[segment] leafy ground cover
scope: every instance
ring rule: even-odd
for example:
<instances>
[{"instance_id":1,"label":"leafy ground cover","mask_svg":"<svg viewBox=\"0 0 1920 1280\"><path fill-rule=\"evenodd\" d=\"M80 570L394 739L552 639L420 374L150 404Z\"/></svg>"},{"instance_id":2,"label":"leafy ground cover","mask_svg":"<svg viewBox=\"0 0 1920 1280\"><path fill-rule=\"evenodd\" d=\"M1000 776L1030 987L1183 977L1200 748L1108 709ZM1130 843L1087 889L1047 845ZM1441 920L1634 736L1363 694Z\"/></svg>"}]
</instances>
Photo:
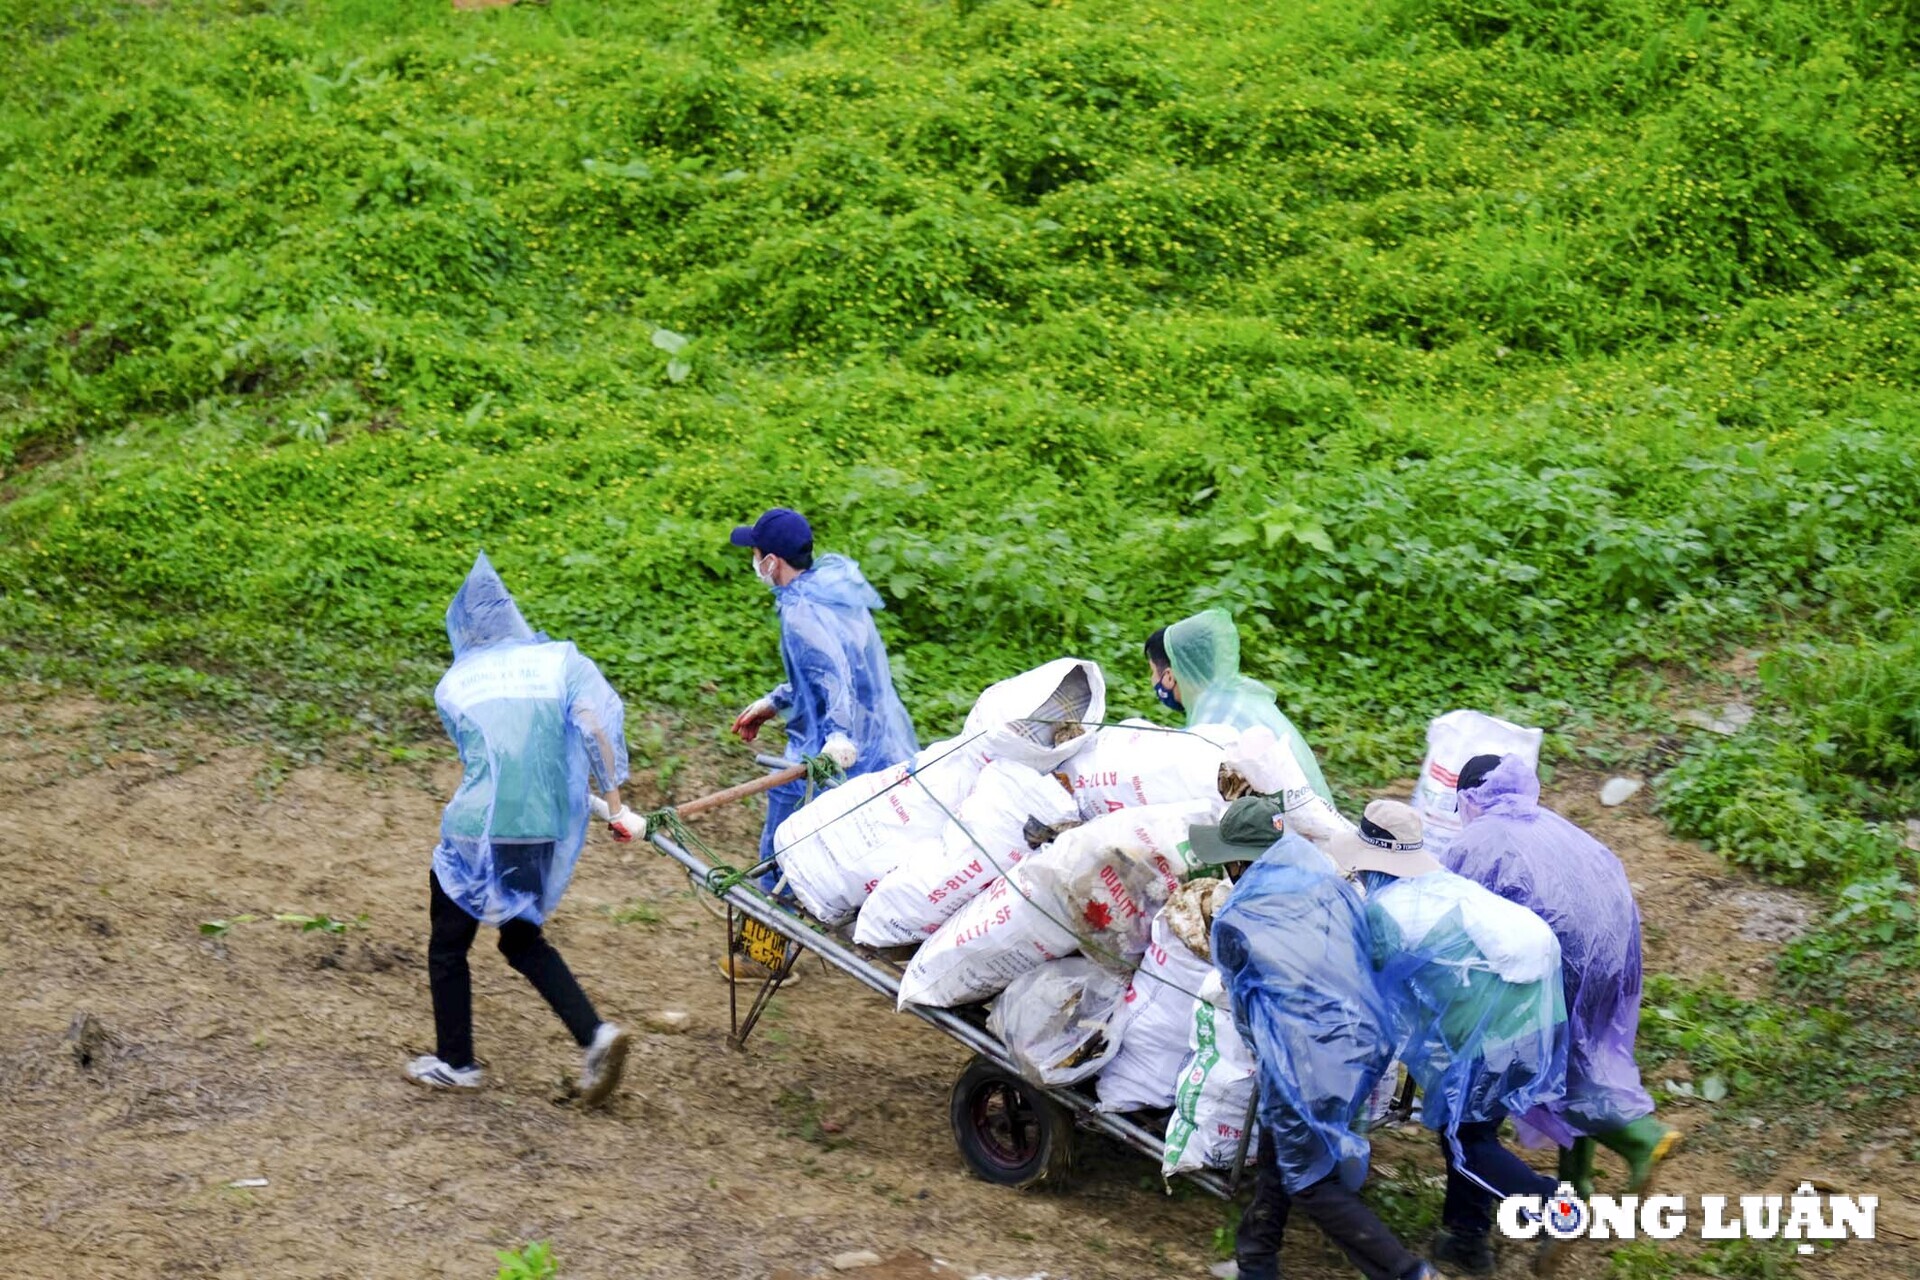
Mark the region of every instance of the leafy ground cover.
<instances>
[{"instance_id":1,"label":"leafy ground cover","mask_svg":"<svg viewBox=\"0 0 1920 1280\"><path fill-rule=\"evenodd\" d=\"M1201 605L1233 608L1250 658L1351 786L1403 773L1430 714L1473 704L1552 726L1562 747L1595 730L1662 728L1671 686L1734 645L1766 648L1754 724L1686 755L1663 790L1673 822L1763 875L1829 892L1835 918L1790 953L1770 1018L1845 988L1911 1026L1915 867L1903 821L1920 808L1920 469L1915 442L1920 11L1907 1L1387 0L1365 3L693 0L458 13L438 4L6 0L0 87L0 601L4 672L220 709L301 745L368 731L405 753L444 655L440 611L476 549L490 552L541 627L579 641L633 700L703 714L757 695L772 679L771 618L725 528L777 499L802 507L881 587L902 689L926 730L940 729L983 682L1067 650L1134 672L1143 633ZM1854 1022L1822 1042L1880 1082L1899 1076ZM1751 1013L1692 987L1679 1022L1737 1029Z\"/></svg>"}]
</instances>

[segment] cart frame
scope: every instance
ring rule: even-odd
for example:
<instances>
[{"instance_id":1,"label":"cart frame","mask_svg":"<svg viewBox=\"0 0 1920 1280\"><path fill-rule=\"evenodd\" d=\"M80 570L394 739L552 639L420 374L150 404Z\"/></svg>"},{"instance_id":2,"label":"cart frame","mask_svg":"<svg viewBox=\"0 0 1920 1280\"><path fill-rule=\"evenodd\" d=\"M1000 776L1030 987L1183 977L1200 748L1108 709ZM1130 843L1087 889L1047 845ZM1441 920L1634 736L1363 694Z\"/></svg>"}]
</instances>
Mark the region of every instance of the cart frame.
<instances>
[{"instance_id":1,"label":"cart frame","mask_svg":"<svg viewBox=\"0 0 1920 1280\"><path fill-rule=\"evenodd\" d=\"M789 944L786 960L759 989L743 1026L739 1016L737 989L732 997L734 1047L739 1049L803 949L898 1005L900 981L883 963L820 928L810 920L767 899L742 883L715 894L728 906L729 940L733 938L735 912L784 937ZM1065 1110L1077 1127L1103 1133L1158 1162L1165 1152L1162 1139L1124 1116L1096 1110L1095 1100L1075 1088L1036 1086L1029 1079L1023 1083ZM1022 1078L1004 1045L990 1033L949 1009L909 1005L905 1010L944 1032L1015 1079ZM1257 1107L1257 1089L1243 1130L1233 1169L1226 1175L1208 1169L1180 1175L1214 1196L1231 1201L1241 1188ZM683 866L703 892L713 892L715 867L662 831L648 837L660 851ZM761 757L762 765L791 763Z\"/></svg>"}]
</instances>

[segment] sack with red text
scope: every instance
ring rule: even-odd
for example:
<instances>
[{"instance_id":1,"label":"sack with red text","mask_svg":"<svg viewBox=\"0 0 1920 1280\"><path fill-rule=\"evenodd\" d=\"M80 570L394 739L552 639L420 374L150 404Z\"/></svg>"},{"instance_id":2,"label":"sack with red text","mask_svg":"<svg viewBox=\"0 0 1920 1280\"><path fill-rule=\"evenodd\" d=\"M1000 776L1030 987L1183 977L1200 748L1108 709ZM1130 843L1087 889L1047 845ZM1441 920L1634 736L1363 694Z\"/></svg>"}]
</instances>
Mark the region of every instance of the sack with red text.
<instances>
[{"instance_id":1,"label":"sack with red text","mask_svg":"<svg viewBox=\"0 0 1920 1280\"><path fill-rule=\"evenodd\" d=\"M955 818L943 827L939 848L919 851L883 875L860 910L854 937L859 944L876 947L901 946L921 942L990 883L1032 853L1027 834L1029 821L1050 828L1075 820L1077 812L1071 796L1055 776L1012 761L996 760L983 767L971 794L957 806Z\"/></svg>"},{"instance_id":2,"label":"sack with red text","mask_svg":"<svg viewBox=\"0 0 1920 1280\"><path fill-rule=\"evenodd\" d=\"M775 832L776 857L790 887L810 916L833 926L853 917L876 884L898 864L918 857L937 858L943 830L950 815L972 789L982 766L977 757L943 741L920 751L913 762L855 777L819 795L788 818Z\"/></svg>"},{"instance_id":3,"label":"sack with red text","mask_svg":"<svg viewBox=\"0 0 1920 1280\"><path fill-rule=\"evenodd\" d=\"M1126 992L1126 1033L1117 1052L1101 1072L1096 1083L1100 1110L1119 1112L1172 1107L1176 1085L1189 1048L1194 1006L1212 966L1191 951L1175 934L1164 911L1153 922L1150 944Z\"/></svg>"},{"instance_id":4,"label":"sack with red text","mask_svg":"<svg viewBox=\"0 0 1920 1280\"><path fill-rule=\"evenodd\" d=\"M1223 726L1201 726L1189 731L1168 731L1136 719L1103 730L1062 769L1072 787L1082 816L1091 819L1119 809L1200 800L1220 801L1220 770L1239 731Z\"/></svg>"},{"instance_id":5,"label":"sack with red text","mask_svg":"<svg viewBox=\"0 0 1920 1280\"><path fill-rule=\"evenodd\" d=\"M1033 900L1031 887L1023 883L1033 864L1031 858L992 882L943 924L915 953L901 978L897 1006L950 1007L986 999L1000 992L1013 980L1049 961L1072 954L1079 947L1077 936Z\"/></svg>"}]
</instances>

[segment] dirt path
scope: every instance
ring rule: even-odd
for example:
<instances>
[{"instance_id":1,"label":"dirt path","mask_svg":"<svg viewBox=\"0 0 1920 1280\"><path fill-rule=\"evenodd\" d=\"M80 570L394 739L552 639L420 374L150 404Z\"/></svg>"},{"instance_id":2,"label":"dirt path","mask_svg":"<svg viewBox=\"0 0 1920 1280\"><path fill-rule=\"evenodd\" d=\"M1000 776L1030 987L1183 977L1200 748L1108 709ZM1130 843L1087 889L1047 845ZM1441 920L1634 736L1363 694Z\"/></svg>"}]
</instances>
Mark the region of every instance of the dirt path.
<instances>
[{"instance_id":1,"label":"dirt path","mask_svg":"<svg viewBox=\"0 0 1920 1280\"><path fill-rule=\"evenodd\" d=\"M11 908L0 916L0 1109L0 1242L33 1273L68 1277L491 1277L494 1250L548 1238L566 1277L811 1275L842 1250L924 1254L953 1264L939 1274L1111 1278L1206 1275L1223 1209L1203 1196L1168 1197L1144 1160L1096 1146L1070 1193L1014 1194L966 1177L946 1132L946 1094L965 1057L952 1043L816 964L776 1005L748 1055L728 1051L719 930L666 860L593 840L552 934L608 1017L636 1025L663 1008L692 1014L686 1033L639 1035L625 1092L608 1112L585 1116L555 1102L576 1058L551 1014L490 949L475 948L476 1022L493 1085L475 1097L432 1096L402 1082L400 1063L432 1045L423 963L427 858L442 801L457 774L450 763L362 772L316 765L270 779L268 754L179 726L114 724L121 714L79 698L20 693L0 707L0 858L10 870ZM1595 826L1627 859L1651 919L1650 969L1714 969L1751 982L1771 949L1719 889L1725 875L1712 857L1671 841L1645 811L1588 811L1579 778L1566 784L1568 813ZM1676 1164L1672 1190L1740 1190L1726 1145L1709 1133ZM1433 1177L1440 1165L1424 1139L1388 1137L1378 1159L1400 1178ZM1290 1240L1288 1266L1296 1276L1348 1274L1312 1230ZM339 937L271 920L278 912L365 921ZM755 826L746 811L715 822L711 834L743 849ZM688 795L731 766L695 763L680 787ZM1580 1280L1606 1271L1596 1249L1565 1273ZM933 1274L910 1258L867 1277ZM202 936L201 923L250 915L220 936ZM99 1028L76 1042L68 1032L83 1011Z\"/></svg>"}]
</instances>

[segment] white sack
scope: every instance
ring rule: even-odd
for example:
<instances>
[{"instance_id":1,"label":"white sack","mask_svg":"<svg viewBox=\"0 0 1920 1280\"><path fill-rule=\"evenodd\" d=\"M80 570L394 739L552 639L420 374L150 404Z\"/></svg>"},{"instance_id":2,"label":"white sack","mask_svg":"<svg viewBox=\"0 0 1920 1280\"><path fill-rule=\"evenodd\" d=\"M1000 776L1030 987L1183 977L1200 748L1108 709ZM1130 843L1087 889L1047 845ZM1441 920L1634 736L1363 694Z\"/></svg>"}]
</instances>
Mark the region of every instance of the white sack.
<instances>
[{"instance_id":1,"label":"white sack","mask_svg":"<svg viewBox=\"0 0 1920 1280\"><path fill-rule=\"evenodd\" d=\"M1056 769L1087 746L1094 734L1090 728L1074 734L1073 725L1099 723L1105 716L1105 679L1095 662L1063 657L985 689L969 712L960 739L989 759L1012 760L1043 772Z\"/></svg>"},{"instance_id":2,"label":"white sack","mask_svg":"<svg viewBox=\"0 0 1920 1280\"><path fill-rule=\"evenodd\" d=\"M1084 957L1073 956L1044 964L1014 980L995 1001L987 1029L1005 1045L1022 1075L1039 1085L1070 1085L1099 1073L1123 1044L1127 989L1126 981Z\"/></svg>"},{"instance_id":3,"label":"white sack","mask_svg":"<svg viewBox=\"0 0 1920 1280\"><path fill-rule=\"evenodd\" d=\"M1067 956L1078 948L1078 938L1025 896L1033 890L1022 883L1035 863L1030 859L994 881L943 924L916 952L902 976L897 1006L949 1007L985 999L1000 991L1014 979L1048 961Z\"/></svg>"},{"instance_id":4,"label":"white sack","mask_svg":"<svg viewBox=\"0 0 1920 1280\"><path fill-rule=\"evenodd\" d=\"M1043 852L1058 858L1085 856L1085 851L1100 848L1127 848L1173 881L1170 892L1184 876L1208 870L1194 860L1189 839L1190 826L1216 822L1225 805L1216 798L1153 805L1118 810L1062 832Z\"/></svg>"},{"instance_id":5,"label":"white sack","mask_svg":"<svg viewBox=\"0 0 1920 1280\"><path fill-rule=\"evenodd\" d=\"M1521 754L1537 772L1543 730L1518 725L1473 710L1453 710L1429 722L1427 754L1411 799L1411 806L1423 816L1427 851L1437 856L1445 852L1460 832L1463 823L1458 811L1457 786L1459 770L1473 757L1483 754Z\"/></svg>"},{"instance_id":6,"label":"white sack","mask_svg":"<svg viewBox=\"0 0 1920 1280\"><path fill-rule=\"evenodd\" d=\"M1121 809L1195 800L1219 801L1219 770L1240 732L1227 726L1199 726L1190 731L1171 732L1137 720L1100 730L1072 762L1068 776L1082 815L1090 819Z\"/></svg>"},{"instance_id":7,"label":"white sack","mask_svg":"<svg viewBox=\"0 0 1920 1280\"><path fill-rule=\"evenodd\" d=\"M1251 1054L1234 1025L1227 1007L1228 999L1216 971L1210 971L1200 999L1194 1006L1189 1052L1175 1091L1174 1111L1168 1123L1163 1156L1164 1177L1201 1168L1229 1169L1239 1148L1253 1095L1256 1068Z\"/></svg>"},{"instance_id":8,"label":"white sack","mask_svg":"<svg viewBox=\"0 0 1920 1280\"><path fill-rule=\"evenodd\" d=\"M1149 946L1126 992L1126 1028L1118 1051L1097 1078L1099 1110L1120 1112L1171 1107L1190 1046L1194 1009L1200 989L1213 969L1178 939L1164 911L1154 919Z\"/></svg>"},{"instance_id":9,"label":"white sack","mask_svg":"<svg viewBox=\"0 0 1920 1280\"><path fill-rule=\"evenodd\" d=\"M1226 751L1224 764L1244 777L1258 794L1282 796L1286 828L1323 847L1336 835L1353 832L1355 826L1311 786L1305 769L1291 749L1264 726L1255 726L1245 731Z\"/></svg>"},{"instance_id":10,"label":"white sack","mask_svg":"<svg viewBox=\"0 0 1920 1280\"><path fill-rule=\"evenodd\" d=\"M1077 813L1071 796L1054 776L1008 760L996 760L982 768L971 794L956 807L956 817L943 828L938 850L917 851L882 877L861 909L854 936L861 945L880 947L901 946L921 942L990 883L1030 854L1023 830L1030 816L1049 826L1075 820Z\"/></svg>"},{"instance_id":11,"label":"white sack","mask_svg":"<svg viewBox=\"0 0 1920 1280\"><path fill-rule=\"evenodd\" d=\"M897 864L919 855L936 857L948 815L972 789L981 767L977 755L957 749L950 739L922 749L913 762L861 775L823 793L789 817L775 832L776 856L788 882L806 911L820 922L835 926L852 917L881 878Z\"/></svg>"}]
</instances>

